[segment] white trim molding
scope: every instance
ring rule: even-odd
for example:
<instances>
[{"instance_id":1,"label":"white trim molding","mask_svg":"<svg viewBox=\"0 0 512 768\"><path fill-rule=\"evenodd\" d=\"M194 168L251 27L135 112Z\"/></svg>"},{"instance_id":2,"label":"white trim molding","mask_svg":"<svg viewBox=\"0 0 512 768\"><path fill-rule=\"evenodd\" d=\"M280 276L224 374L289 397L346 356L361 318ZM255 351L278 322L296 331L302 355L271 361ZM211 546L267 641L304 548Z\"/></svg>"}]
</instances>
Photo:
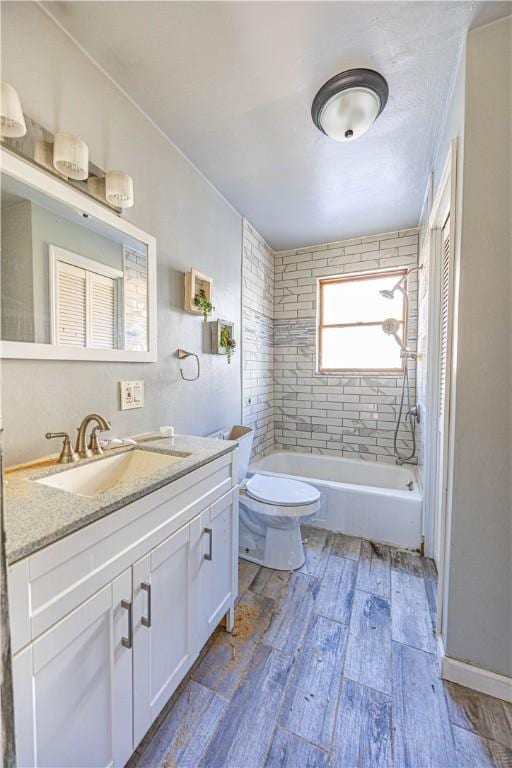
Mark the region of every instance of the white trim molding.
<instances>
[{"instance_id":1,"label":"white trim molding","mask_svg":"<svg viewBox=\"0 0 512 768\"><path fill-rule=\"evenodd\" d=\"M473 689L480 692L512 703L512 678L470 664L444 655L441 660L441 677L445 680Z\"/></svg>"}]
</instances>

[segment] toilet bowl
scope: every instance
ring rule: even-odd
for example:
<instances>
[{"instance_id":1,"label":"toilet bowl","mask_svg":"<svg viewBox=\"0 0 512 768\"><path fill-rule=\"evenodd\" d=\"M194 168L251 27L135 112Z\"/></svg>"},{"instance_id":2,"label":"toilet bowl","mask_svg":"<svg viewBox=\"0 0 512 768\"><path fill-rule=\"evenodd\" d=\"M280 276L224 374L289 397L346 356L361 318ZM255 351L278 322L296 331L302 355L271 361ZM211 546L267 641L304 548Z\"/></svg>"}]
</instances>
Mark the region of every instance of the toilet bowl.
<instances>
[{"instance_id":1,"label":"toilet bowl","mask_svg":"<svg viewBox=\"0 0 512 768\"><path fill-rule=\"evenodd\" d=\"M284 478L255 474L247 478L248 468L253 438L253 430L248 427L233 427L228 437L239 442L238 458L240 493L239 518L239 553L240 557L266 567L279 570L293 570L301 567L305 560L300 525L314 516L320 509L320 492L314 487L301 481Z\"/></svg>"},{"instance_id":2,"label":"toilet bowl","mask_svg":"<svg viewBox=\"0 0 512 768\"><path fill-rule=\"evenodd\" d=\"M311 485L298 481L255 474L246 482L240 493L240 557L272 569L285 570L293 570L301 567L305 561L300 525L310 519L318 512L320 505L320 492Z\"/></svg>"}]
</instances>

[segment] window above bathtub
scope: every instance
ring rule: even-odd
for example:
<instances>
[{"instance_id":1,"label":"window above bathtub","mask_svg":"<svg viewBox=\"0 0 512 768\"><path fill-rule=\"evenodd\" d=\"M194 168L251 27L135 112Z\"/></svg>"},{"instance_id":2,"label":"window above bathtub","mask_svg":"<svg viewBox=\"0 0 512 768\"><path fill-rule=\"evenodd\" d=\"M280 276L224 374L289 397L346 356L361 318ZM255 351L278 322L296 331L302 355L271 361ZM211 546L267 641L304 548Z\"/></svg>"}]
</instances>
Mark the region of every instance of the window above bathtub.
<instances>
[{"instance_id":1,"label":"window above bathtub","mask_svg":"<svg viewBox=\"0 0 512 768\"><path fill-rule=\"evenodd\" d=\"M381 271L354 275L323 278L319 280L317 364L319 373L331 373L359 371L402 372L402 363L399 344L394 336L383 332L382 325L387 318L395 318L398 322L397 335L401 341L407 338L405 295L401 290L395 290L391 298L384 297L380 291L390 291L405 274L407 270Z\"/></svg>"}]
</instances>

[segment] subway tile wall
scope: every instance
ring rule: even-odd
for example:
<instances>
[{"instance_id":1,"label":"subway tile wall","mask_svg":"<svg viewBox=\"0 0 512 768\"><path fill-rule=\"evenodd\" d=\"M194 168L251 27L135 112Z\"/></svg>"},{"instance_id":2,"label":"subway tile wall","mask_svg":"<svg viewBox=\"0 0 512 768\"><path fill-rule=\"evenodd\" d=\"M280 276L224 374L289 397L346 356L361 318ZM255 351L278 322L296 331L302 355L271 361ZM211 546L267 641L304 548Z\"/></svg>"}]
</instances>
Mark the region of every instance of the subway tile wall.
<instances>
[{"instance_id":1,"label":"subway tile wall","mask_svg":"<svg viewBox=\"0 0 512 768\"><path fill-rule=\"evenodd\" d=\"M316 370L316 316L317 282L319 277L370 271L381 268L416 266L418 255L418 230L411 229L274 253L248 222L244 222L243 257L243 422L255 428L254 456L261 456L273 449L318 453L358 458L374 461L393 462L394 428L401 395L402 375L388 373L370 373L318 374ZM408 281L410 303L408 346L415 351L417 335L417 277L413 274ZM399 432L399 446L404 452L411 447L410 432L402 426ZM411 401L415 402L416 366L414 362L410 365ZM421 438L417 428L417 442Z\"/></svg>"},{"instance_id":2,"label":"subway tile wall","mask_svg":"<svg viewBox=\"0 0 512 768\"><path fill-rule=\"evenodd\" d=\"M402 376L390 373L368 373L318 374L316 370L316 320L317 282L319 277L373 271L377 269L417 265L418 247L418 231L414 229L359 238L289 251L275 253L274 320L274 434L276 448L381 461L393 462L393 443L395 423L401 395ZM415 351L417 331L417 277L412 274L408 281L410 304L408 346ZM399 432L399 447L405 452L411 444L409 431L403 425ZM415 362L410 366L411 402L415 403Z\"/></svg>"},{"instance_id":3,"label":"subway tile wall","mask_svg":"<svg viewBox=\"0 0 512 768\"><path fill-rule=\"evenodd\" d=\"M274 448L273 358L273 311L274 289L274 259L272 250L249 223L245 219L243 224L242 265L242 377L243 423L254 428L253 458L264 455Z\"/></svg>"}]
</instances>

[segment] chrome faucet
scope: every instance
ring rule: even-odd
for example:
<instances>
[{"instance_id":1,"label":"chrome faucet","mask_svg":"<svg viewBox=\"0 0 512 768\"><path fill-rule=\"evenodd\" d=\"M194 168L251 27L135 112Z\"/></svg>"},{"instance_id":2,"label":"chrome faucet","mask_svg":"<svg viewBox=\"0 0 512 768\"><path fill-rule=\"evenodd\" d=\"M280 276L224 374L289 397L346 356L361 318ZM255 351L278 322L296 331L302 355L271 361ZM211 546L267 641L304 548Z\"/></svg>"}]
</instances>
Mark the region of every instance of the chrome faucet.
<instances>
[{"instance_id":1,"label":"chrome faucet","mask_svg":"<svg viewBox=\"0 0 512 768\"><path fill-rule=\"evenodd\" d=\"M93 453L101 453L102 451L96 438L96 430L103 431L107 431L111 429L111 425L109 421L100 415L93 412L85 417L78 428L75 448L75 452L82 458L92 457ZM94 435L90 442L89 447L86 444L86 434L88 426L92 422L96 422L96 426L93 431Z\"/></svg>"}]
</instances>

